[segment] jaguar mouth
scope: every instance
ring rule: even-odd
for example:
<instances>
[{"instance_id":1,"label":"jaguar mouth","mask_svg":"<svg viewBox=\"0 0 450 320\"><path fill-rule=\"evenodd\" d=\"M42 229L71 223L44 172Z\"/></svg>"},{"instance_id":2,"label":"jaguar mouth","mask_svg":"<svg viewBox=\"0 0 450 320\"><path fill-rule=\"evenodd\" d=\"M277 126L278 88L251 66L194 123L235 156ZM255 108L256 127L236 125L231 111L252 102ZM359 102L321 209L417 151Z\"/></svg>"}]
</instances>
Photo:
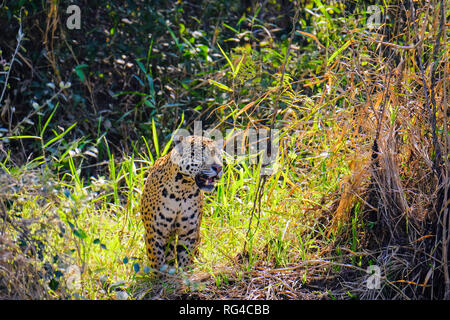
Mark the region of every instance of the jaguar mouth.
<instances>
[{"instance_id":1,"label":"jaguar mouth","mask_svg":"<svg viewBox=\"0 0 450 320\"><path fill-rule=\"evenodd\" d=\"M195 181L198 187L202 190L207 191L211 191L213 190L215 186L215 182L218 178L218 176L217 175L213 176L211 176L203 174L200 173L195 176Z\"/></svg>"}]
</instances>

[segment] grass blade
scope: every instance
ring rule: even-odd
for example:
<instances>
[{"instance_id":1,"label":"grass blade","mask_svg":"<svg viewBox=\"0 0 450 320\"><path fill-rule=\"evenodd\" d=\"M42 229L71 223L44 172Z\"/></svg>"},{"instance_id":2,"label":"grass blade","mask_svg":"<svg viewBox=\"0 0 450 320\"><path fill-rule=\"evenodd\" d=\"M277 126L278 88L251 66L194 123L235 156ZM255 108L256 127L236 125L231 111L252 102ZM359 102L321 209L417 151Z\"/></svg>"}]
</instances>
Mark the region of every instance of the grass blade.
<instances>
[{"instance_id":1,"label":"grass blade","mask_svg":"<svg viewBox=\"0 0 450 320\"><path fill-rule=\"evenodd\" d=\"M337 50L328 58L327 62L327 66L342 52L352 44L352 39L351 39L347 41L342 47Z\"/></svg>"},{"instance_id":2,"label":"grass blade","mask_svg":"<svg viewBox=\"0 0 450 320\"><path fill-rule=\"evenodd\" d=\"M209 80L210 84L212 84L223 90L231 92L233 92L233 90L229 87L223 84L210 79Z\"/></svg>"},{"instance_id":3,"label":"grass blade","mask_svg":"<svg viewBox=\"0 0 450 320\"><path fill-rule=\"evenodd\" d=\"M235 69L234 66L229 58L226 54L221 47L219 43L217 43L218 46L223 56L224 56L228 63L231 69L233 74L235 73Z\"/></svg>"},{"instance_id":4,"label":"grass blade","mask_svg":"<svg viewBox=\"0 0 450 320\"><path fill-rule=\"evenodd\" d=\"M158 139L156 128L155 121L154 123L154 118L152 118L152 131L154 147L155 147L156 157L159 158L160 156L159 144Z\"/></svg>"},{"instance_id":5,"label":"grass blade","mask_svg":"<svg viewBox=\"0 0 450 320\"><path fill-rule=\"evenodd\" d=\"M77 125L77 122L76 122L72 125L66 130L62 133L56 136L45 144L44 147L44 148L48 147L48 146L62 138L64 136Z\"/></svg>"},{"instance_id":6,"label":"grass blade","mask_svg":"<svg viewBox=\"0 0 450 320\"><path fill-rule=\"evenodd\" d=\"M47 127L55 113L59 105L59 103L58 101L53 111L47 120L43 127L41 131L40 137L43 138L43 136Z\"/></svg>"}]
</instances>

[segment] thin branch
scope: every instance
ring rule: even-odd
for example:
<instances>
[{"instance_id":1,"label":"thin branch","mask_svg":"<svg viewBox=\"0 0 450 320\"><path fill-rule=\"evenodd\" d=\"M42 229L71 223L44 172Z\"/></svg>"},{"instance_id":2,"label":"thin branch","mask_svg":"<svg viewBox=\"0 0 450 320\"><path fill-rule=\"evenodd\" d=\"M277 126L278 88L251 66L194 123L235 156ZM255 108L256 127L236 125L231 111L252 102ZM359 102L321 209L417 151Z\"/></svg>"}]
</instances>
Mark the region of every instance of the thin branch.
<instances>
[{"instance_id":1,"label":"thin branch","mask_svg":"<svg viewBox=\"0 0 450 320\"><path fill-rule=\"evenodd\" d=\"M8 86L8 82L11 70L17 54L19 50L21 43L22 40L24 36L24 34L22 31L22 23L20 18L19 20L20 22L19 29L17 37L17 45L13 55L12 58L9 68L6 74L5 82L3 87L2 92L0 96L0 107L6 91L6 89Z\"/></svg>"},{"instance_id":2,"label":"thin branch","mask_svg":"<svg viewBox=\"0 0 450 320\"><path fill-rule=\"evenodd\" d=\"M278 94L274 103L274 108L272 116L272 120L269 127L269 134L267 146L267 151L271 157L273 135L272 131L276 120L276 116L278 112L278 108L279 100L283 91L286 66L290 53L292 42L295 35L295 31L301 6L296 2L295 3L296 9L295 13L291 32L288 45L284 62L282 66L280 83L278 89ZM246 235L247 240L251 230L253 217L256 211L258 212L258 219L256 229L258 228L259 224L259 219L261 212L261 200L264 193L264 188L267 178L267 174L260 174L258 182L252 209L249 222L248 229ZM245 254L247 241L244 244L243 251ZM261 166L261 170L263 170L263 166Z\"/></svg>"},{"instance_id":3,"label":"thin branch","mask_svg":"<svg viewBox=\"0 0 450 320\"><path fill-rule=\"evenodd\" d=\"M278 94L274 103L274 108L271 121L270 128L273 129L274 127L275 122L279 107L279 100L283 91L284 84L284 80L286 67L290 54L292 42L295 35L296 24L297 24L299 13L301 7L296 1L295 3L296 9L293 21L293 26L291 32L285 58L285 60L282 66L281 73L281 77L278 92Z\"/></svg>"},{"instance_id":4,"label":"thin branch","mask_svg":"<svg viewBox=\"0 0 450 320\"><path fill-rule=\"evenodd\" d=\"M435 160L433 164L433 169L439 180L441 175L439 171L441 159L441 152L436 133L436 114L435 99L433 98L431 102L433 106L430 106L430 98L428 94L428 87L425 78L425 73L423 64L421 56L422 51L420 49L417 56L416 54L416 58L419 68L424 91L426 106L429 112L429 117L431 124L431 132L436 155ZM411 14L411 19L413 24L416 38L418 33L415 16L415 10L414 5L412 0L410 0ZM434 47L435 53L440 41L440 37L442 30L442 18L441 23L440 30L438 34L438 39L435 48ZM441 0L441 9L443 9L443 1ZM419 42L421 40L416 40ZM417 48L421 48L420 46Z\"/></svg>"}]
</instances>

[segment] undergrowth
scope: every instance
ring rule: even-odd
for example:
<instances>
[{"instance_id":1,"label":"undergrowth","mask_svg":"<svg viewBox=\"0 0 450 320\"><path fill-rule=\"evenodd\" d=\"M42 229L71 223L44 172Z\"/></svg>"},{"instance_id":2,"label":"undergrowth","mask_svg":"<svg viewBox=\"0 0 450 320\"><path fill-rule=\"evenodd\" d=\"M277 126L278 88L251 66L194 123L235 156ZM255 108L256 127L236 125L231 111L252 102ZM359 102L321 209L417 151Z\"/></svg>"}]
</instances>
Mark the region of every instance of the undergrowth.
<instances>
[{"instance_id":1,"label":"undergrowth","mask_svg":"<svg viewBox=\"0 0 450 320\"><path fill-rule=\"evenodd\" d=\"M151 5L119 6L107 1L108 17L104 19L114 24L105 31L105 44L90 43L66 52L72 45L46 42L48 70L33 85L23 84L23 97L17 94L19 71L9 84L9 75L20 62L19 72L28 63L24 49L9 61L5 52L0 51L3 69L0 83L10 94L1 105L0 150L0 297L30 299L155 299L159 298L334 299L440 299L450 297L447 253L449 248L448 191L448 47L445 20L449 10L441 0L426 3L389 1L384 4L379 27L367 28L367 5L359 2L331 2L326 5L316 0L283 8L271 0L265 8L258 3L243 9L218 0L216 7L208 6L201 14L216 17L210 27L191 14L195 7L184 1L153 11ZM202 242L192 270L182 273L169 271L165 278L157 278L147 266L139 208L140 197L148 169L171 148L171 134L178 128L192 129L194 121L200 119L208 128L235 129L270 128L280 130L276 169L269 175L261 176L261 164L247 157L226 158L225 170L213 193L207 194L201 229ZM0 7L26 31L31 22L25 18L48 10L46 31L66 35L58 20L59 5L42 8L26 6ZM126 35L135 32L136 25L120 16L126 11L134 22L144 17L159 23L143 26L140 34L153 35L129 53L119 43L130 45ZM380 270L378 288L368 288L371 265ZM58 64L55 53L74 64L70 70ZM74 52L85 52L93 62L80 61ZM232 13L226 22L218 13L229 9ZM113 72L105 55L113 50ZM17 48L30 38L16 37ZM100 31L95 29L86 37L99 38ZM74 108L86 111L87 117L80 116ZM102 107L101 98L112 104ZM31 112L23 107L29 102Z\"/></svg>"}]
</instances>

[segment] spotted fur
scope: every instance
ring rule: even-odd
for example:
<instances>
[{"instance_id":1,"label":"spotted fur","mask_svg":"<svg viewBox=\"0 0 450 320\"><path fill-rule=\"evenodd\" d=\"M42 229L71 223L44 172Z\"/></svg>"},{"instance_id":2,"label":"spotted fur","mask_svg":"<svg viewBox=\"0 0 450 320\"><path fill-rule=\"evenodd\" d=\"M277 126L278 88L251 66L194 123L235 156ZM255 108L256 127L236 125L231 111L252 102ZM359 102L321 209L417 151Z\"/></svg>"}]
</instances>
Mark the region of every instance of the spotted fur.
<instances>
[{"instance_id":1,"label":"spotted fur","mask_svg":"<svg viewBox=\"0 0 450 320\"><path fill-rule=\"evenodd\" d=\"M221 177L222 171L220 155L221 151L213 140L197 136L180 137L175 141L176 145L170 153L156 161L154 165L149 171L141 199L141 214L146 232L145 238L147 254L151 268L158 270L166 263L171 264L176 260L179 268L192 264L193 257L196 253L200 237L200 225L202 217L204 198L203 191L211 191L214 187L214 180Z\"/></svg>"}]
</instances>

